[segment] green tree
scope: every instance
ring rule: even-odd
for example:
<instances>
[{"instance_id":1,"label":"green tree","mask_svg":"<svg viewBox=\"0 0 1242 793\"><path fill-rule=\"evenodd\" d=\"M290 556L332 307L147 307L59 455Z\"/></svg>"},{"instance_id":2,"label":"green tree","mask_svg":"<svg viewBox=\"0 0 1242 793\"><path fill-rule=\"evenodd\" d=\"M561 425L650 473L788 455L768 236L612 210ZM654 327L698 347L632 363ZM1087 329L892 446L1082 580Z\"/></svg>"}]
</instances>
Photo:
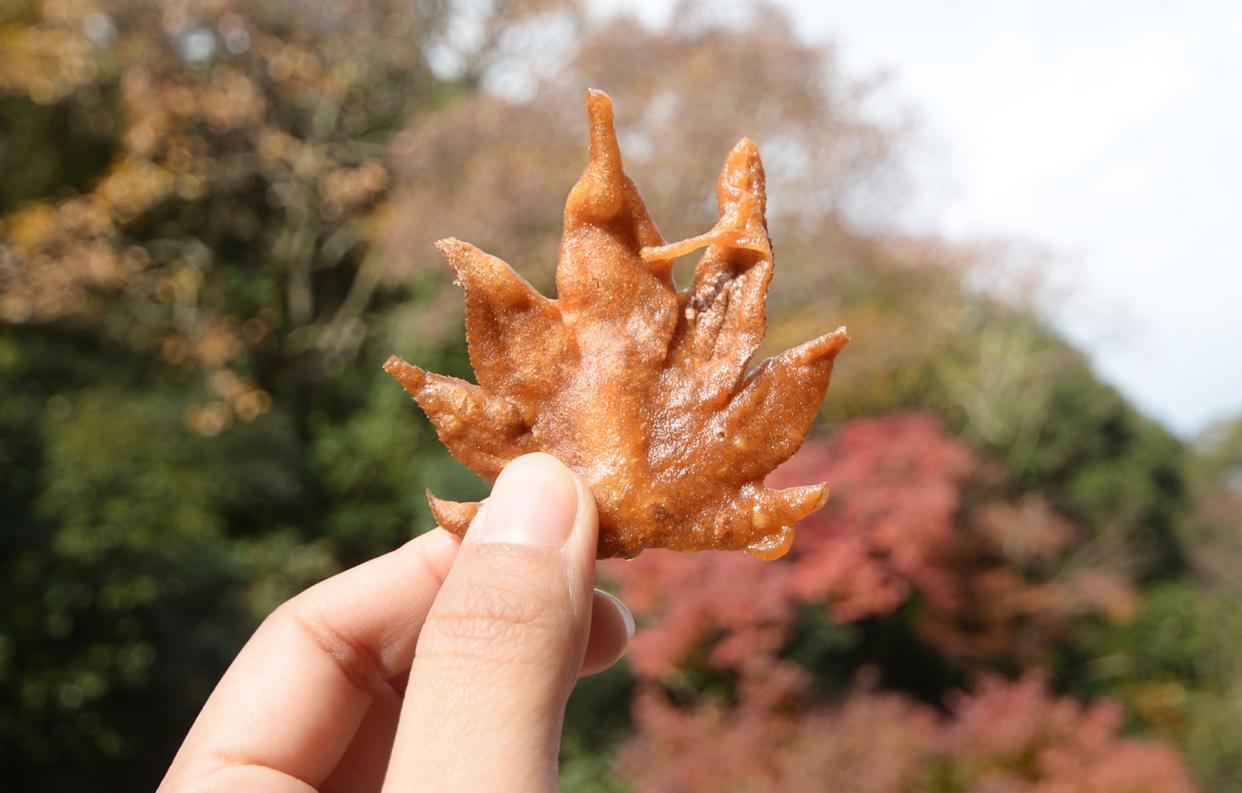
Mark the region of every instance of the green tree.
<instances>
[{"instance_id":1,"label":"green tree","mask_svg":"<svg viewBox=\"0 0 1242 793\"><path fill-rule=\"evenodd\" d=\"M482 58L481 45L463 50L445 36L451 5L380 0L323 5L249 0L151 4L126 0L104 3L0 2L0 536L0 771L10 784L46 789L152 788L206 694L255 623L282 599L338 568L392 547L429 522L416 483L460 476L378 369L397 329L381 310L400 301L434 300L435 289L381 284L382 262L368 251L389 187L388 141L408 121L470 90L477 73L438 78L429 64L432 51ZM487 21L498 31L539 4L499 4ZM423 349L451 364L459 350Z\"/></svg>"}]
</instances>

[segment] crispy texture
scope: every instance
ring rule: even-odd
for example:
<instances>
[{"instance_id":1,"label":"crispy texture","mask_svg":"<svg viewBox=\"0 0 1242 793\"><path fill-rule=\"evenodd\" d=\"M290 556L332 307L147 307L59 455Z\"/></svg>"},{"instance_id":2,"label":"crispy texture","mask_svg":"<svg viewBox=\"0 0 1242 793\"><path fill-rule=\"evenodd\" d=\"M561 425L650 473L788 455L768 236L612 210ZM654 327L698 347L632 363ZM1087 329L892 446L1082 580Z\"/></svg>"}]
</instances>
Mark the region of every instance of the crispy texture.
<instances>
[{"instance_id":1,"label":"crispy texture","mask_svg":"<svg viewBox=\"0 0 1242 793\"><path fill-rule=\"evenodd\" d=\"M774 265L765 219L764 173L755 144L743 138L729 154L716 187L721 219L707 234L667 245L622 167L609 97L591 90L586 100L590 132L589 162L567 200L554 300L540 294L503 261L455 238L436 243L465 293L467 343L478 384L427 372L393 355L383 367L414 396L455 458L490 481L510 459L538 449L555 455L584 478L596 497L600 518L599 557L632 557L645 547L683 550L740 549L765 560L782 556L791 545L796 522L825 504L827 483L773 491L763 486L764 476L798 449L824 397L835 357L848 340L844 327L767 360L747 375L746 368L766 329L764 300ZM426 494L439 525L463 535L480 505L443 501ZM706 247L689 290L678 292L670 275L675 257Z\"/></svg>"}]
</instances>

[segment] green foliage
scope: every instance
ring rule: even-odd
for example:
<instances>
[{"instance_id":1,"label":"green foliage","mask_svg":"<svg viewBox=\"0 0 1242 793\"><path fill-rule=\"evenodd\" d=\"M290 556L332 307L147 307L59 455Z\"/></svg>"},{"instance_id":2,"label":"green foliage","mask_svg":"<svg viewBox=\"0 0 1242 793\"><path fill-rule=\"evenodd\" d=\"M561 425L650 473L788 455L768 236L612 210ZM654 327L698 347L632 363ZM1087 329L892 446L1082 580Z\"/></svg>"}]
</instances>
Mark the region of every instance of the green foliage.
<instances>
[{"instance_id":1,"label":"green foliage","mask_svg":"<svg viewBox=\"0 0 1242 793\"><path fill-rule=\"evenodd\" d=\"M1192 470L1200 486L1209 487L1217 483L1232 484L1242 472L1242 415L1228 420L1223 420L1208 428L1196 442L1196 455Z\"/></svg>"},{"instance_id":2,"label":"green foliage","mask_svg":"<svg viewBox=\"0 0 1242 793\"><path fill-rule=\"evenodd\" d=\"M1196 775L1207 790L1232 790L1242 784L1242 749L1232 737L1242 733L1242 606L1235 598L1197 583L1184 581L1156 586L1147 593L1142 609L1132 622L1103 629L1092 635L1087 646L1087 681L1097 690L1104 690L1126 702L1137 721L1177 740Z\"/></svg>"},{"instance_id":3,"label":"green foliage","mask_svg":"<svg viewBox=\"0 0 1242 793\"><path fill-rule=\"evenodd\" d=\"M215 57L194 63L177 46L186 29L176 10L123 0L100 10L47 3L0 4L0 271L0 653L0 772L17 788L128 790L153 788L207 694L251 631L277 604L336 570L395 547L430 523L421 483L463 492L480 486L445 454L378 365L394 348L374 306L407 298L403 289L381 289L364 241L387 184L385 144L414 111L444 101L456 88L430 75L419 47L437 28L441 4L410 8L377 0L332 24L314 9L292 16L261 0L185 6L190 21L214 35ZM462 351L431 347L426 353L459 361Z\"/></svg>"},{"instance_id":4,"label":"green foliage","mask_svg":"<svg viewBox=\"0 0 1242 793\"><path fill-rule=\"evenodd\" d=\"M319 532L333 539L342 558L353 564L389 550L415 534L415 528L433 525L423 488L475 497L484 496L484 483L445 453L427 423L414 415L408 395L394 387L376 366L376 374L358 378L368 383L366 400L337 420L320 413L311 418L309 456L320 490L323 512Z\"/></svg>"},{"instance_id":5,"label":"green foliage","mask_svg":"<svg viewBox=\"0 0 1242 793\"><path fill-rule=\"evenodd\" d=\"M1186 517L1190 502L1184 445L1164 428L1136 411L1115 389L1102 382L1081 353L1027 312L980 298L941 356L931 362L930 386L921 393L927 404L942 413L960 434L988 456L1002 463L1018 491L1044 491L1066 515L1088 528L1092 544L1100 552L1121 560L1144 578L1172 577L1185 570Z\"/></svg>"},{"instance_id":6,"label":"green foliage","mask_svg":"<svg viewBox=\"0 0 1242 793\"><path fill-rule=\"evenodd\" d=\"M4 762L21 761L51 789L123 758L152 757L149 763L127 763L116 784L148 784L177 741L167 730L151 733L153 722L185 727L250 628L274 605L336 567L330 547L285 525L261 525L263 515L295 512L303 487L293 473L298 447L288 421L275 412L223 437L201 438L190 433L182 416L187 399L175 388L145 389L115 381L63 392L65 380L39 371L52 347L34 344L34 356L16 344L19 334L5 333L0 343L6 354L0 381L0 403L6 405L2 444L9 453L0 474L5 500L25 507L5 514L5 552L0 561L0 700L0 741L17 749ZM54 360L64 362L73 355L62 349Z\"/></svg>"},{"instance_id":7,"label":"green foliage","mask_svg":"<svg viewBox=\"0 0 1242 793\"><path fill-rule=\"evenodd\" d=\"M1194 503L1194 525L1190 540L1192 558L1197 571L1219 592L1237 597L1242 591L1242 580L1236 572L1242 561L1242 416L1210 426L1196 441L1190 471Z\"/></svg>"},{"instance_id":8,"label":"green foliage","mask_svg":"<svg viewBox=\"0 0 1242 793\"><path fill-rule=\"evenodd\" d=\"M615 748L632 730L628 708L634 685L625 663L621 662L608 670L579 682L570 698L565 719L565 739L562 743L560 788L568 793L623 793L627 788L613 778L611 770Z\"/></svg>"},{"instance_id":9,"label":"green foliage","mask_svg":"<svg viewBox=\"0 0 1242 793\"><path fill-rule=\"evenodd\" d=\"M109 100L99 93L87 95L86 101L72 107L63 105L40 106L24 100L0 96L0 127L4 132L0 139L0 171L7 176L0 180L0 213L7 212L28 201L54 197L69 190L82 190L103 172L114 153L114 141L104 131L113 124L108 112Z\"/></svg>"}]
</instances>

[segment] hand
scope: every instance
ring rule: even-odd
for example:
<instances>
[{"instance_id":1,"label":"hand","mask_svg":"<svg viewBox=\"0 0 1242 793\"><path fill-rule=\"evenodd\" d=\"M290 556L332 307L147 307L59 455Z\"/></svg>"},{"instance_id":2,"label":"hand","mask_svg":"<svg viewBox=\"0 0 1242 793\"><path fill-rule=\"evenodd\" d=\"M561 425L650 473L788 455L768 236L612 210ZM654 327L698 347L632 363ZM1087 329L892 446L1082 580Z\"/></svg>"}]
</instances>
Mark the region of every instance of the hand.
<instances>
[{"instance_id":1,"label":"hand","mask_svg":"<svg viewBox=\"0 0 1242 793\"><path fill-rule=\"evenodd\" d=\"M580 479L550 455L532 453L508 464L463 542L438 528L397 550L324 581L277 608L246 644L203 708L161 785L160 791L254 791L287 793L315 791L548 791L556 789L559 741L566 702L577 676L600 671L618 660L633 629L633 619L619 601L593 589L598 520L592 495Z\"/></svg>"}]
</instances>

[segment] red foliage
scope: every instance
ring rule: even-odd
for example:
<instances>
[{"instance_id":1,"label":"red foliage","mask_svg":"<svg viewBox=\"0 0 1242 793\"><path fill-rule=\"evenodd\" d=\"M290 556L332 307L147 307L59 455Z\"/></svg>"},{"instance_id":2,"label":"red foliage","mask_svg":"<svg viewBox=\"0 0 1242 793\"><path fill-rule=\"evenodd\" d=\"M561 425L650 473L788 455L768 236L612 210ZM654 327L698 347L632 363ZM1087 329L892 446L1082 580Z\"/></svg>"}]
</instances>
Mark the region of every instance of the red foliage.
<instances>
[{"instance_id":1,"label":"red foliage","mask_svg":"<svg viewBox=\"0 0 1242 793\"><path fill-rule=\"evenodd\" d=\"M800 526L798 551L791 573L795 590L803 600L826 602L833 617L841 622L893 611L916 588L940 608L952 608L956 594L952 581L938 560L953 545L955 522L965 487L980 467L967 448L944 435L933 417L922 414L900 414L884 418L859 420L843 428L830 444L812 443L772 477L774 485L787 485L818 477L831 481L837 499L830 509L818 512Z\"/></svg>"},{"instance_id":2,"label":"red foliage","mask_svg":"<svg viewBox=\"0 0 1242 793\"><path fill-rule=\"evenodd\" d=\"M621 585L622 597L635 614L648 618L626 651L631 668L641 677L657 677L685 661L694 650L717 638L709 653L710 665L731 669L747 658L772 656L785 641L794 615L795 600L784 565L763 562L747 555L729 552L706 552L692 555L649 550L634 561L612 561L605 565Z\"/></svg>"},{"instance_id":3,"label":"red foliage","mask_svg":"<svg viewBox=\"0 0 1242 793\"><path fill-rule=\"evenodd\" d=\"M899 695L866 691L853 694L837 706L800 711L741 696L732 708L710 699L689 710L676 708L649 686L640 695L634 712L638 734L624 745L618 757L617 771L641 793L682 793L744 791L839 791L843 793L919 793L935 791L968 791L978 793L1192 793L1194 787L1178 754L1163 743L1119 737L1120 711L1109 702L1086 705L1051 693L1039 674L1031 674L1015 682L987 678L974 693L959 694L950 701L947 716Z\"/></svg>"},{"instance_id":4,"label":"red foliage","mask_svg":"<svg viewBox=\"0 0 1242 793\"><path fill-rule=\"evenodd\" d=\"M686 664L736 670L772 657L786 642L799 609L820 606L838 623L889 614L917 592L923 607L919 627L922 637L949 658L971 662L1006 657L1035 660L1042 646L1059 635L1072 615L1093 612L1120 618L1134 605L1129 581L1108 570L1067 565L1064 557L1076 530L1035 495L1004 501L1001 478L928 415L912 413L855 421L841 428L830 440L813 440L768 480L779 487L827 479L835 490L827 508L802 523L792 552L777 563L764 563L736 553L675 554L649 551L634 561L610 563L605 567L644 626L632 642L628 658L639 677L661 677Z\"/></svg>"},{"instance_id":5,"label":"red foliage","mask_svg":"<svg viewBox=\"0 0 1242 793\"><path fill-rule=\"evenodd\" d=\"M861 793L885 793L910 790L930 760L937 723L930 709L916 707L900 696L876 694L853 697L836 710L822 710L807 714L785 713L748 703L730 709L711 701L692 711L679 710L648 689L636 701L634 716L639 733L622 747L617 759L617 772L641 793L696 793L700 791L821 791L828 789Z\"/></svg>"},{"instance_id":6,"label":"red foliage","mask_svg":"<svg viewBox=\"0 0 1242 793\"><path fill-rule=\"evenodd\" d=\"M1002 478L924 414L905 414L848 423L829 440L812 441L771 479L775 486L829 479L835 491L828 508L803 523L791 554L770 564L736 553L675 554L649 551L636 560L606 566L643 625L629 648L630 665L640 681L633 714L637 731L618 754L618 772L643 793L714 791L843 791L849 793L1140 793L1184 793L1193 789L1178 753L1162 743L1119 738L1121 711L1110 703L1083 704L1051 693L1038 672L1014 682L984 676L974 692L950 696L945 713L900 695L860 686L831 708L814 702L808 670L779 655L792 639L800 611L818 607L838 623L889 614L910 597L919 597L919 635L943 656L978 669L1001 657L1031 666L1077 613L1123 616L1134 603L1131 582L1108 569L1074 565L1071 554L1078 530L1035 495L1011 497ZM727 698L693 691L697 675L731 682ZM678 693L681 705L671 701L664 686Z\"/></svg>"}]
</instances>

